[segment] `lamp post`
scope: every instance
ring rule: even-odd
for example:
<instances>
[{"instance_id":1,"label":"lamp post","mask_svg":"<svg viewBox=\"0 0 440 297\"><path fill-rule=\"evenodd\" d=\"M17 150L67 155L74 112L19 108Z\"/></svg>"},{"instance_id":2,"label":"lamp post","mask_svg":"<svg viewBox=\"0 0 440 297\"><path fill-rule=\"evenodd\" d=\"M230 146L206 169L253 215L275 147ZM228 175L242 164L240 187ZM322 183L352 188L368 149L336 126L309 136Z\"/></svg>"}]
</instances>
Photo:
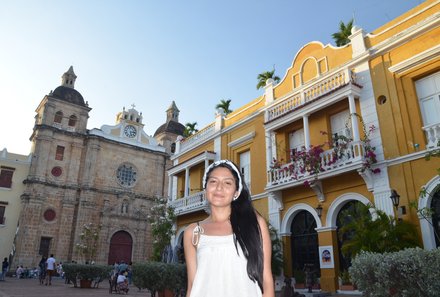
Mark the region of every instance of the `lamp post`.
<instances>
[{"instance_id":1,"label":"lamp post","mask_svg":"<svg viewBox=\"0 0 440 297\"><path fill-rule=\"evenodd\" d=\"M321 205L322 204L318 204L318 205L315 209L319 218L321 218L322 213L323 209Z\"/></svg>"},{"instance_id":2,"label":"lamp post","mask_svg":"<svg viewBox=\"0 0 440 297\"><path fill-rule=\"evenodd\" d=\"M397 211L399 204L400 200L400 196L397 192L397 191L393 189L391 190L391 194L390 198L392 201L393 205L396 209Z\"/></svg>"},{"instance_id":3,"label":"lamp post","mask_svg":"<svg viewBox=\"0 0 440 297\"><path fill-rule=\"evenodd\" d=\"M400 196L397 192L396 190L392 189L390 198L395 209L395 216L397 220L398 212L398 208L400 201Z\"/></svg>"}]
</instances>

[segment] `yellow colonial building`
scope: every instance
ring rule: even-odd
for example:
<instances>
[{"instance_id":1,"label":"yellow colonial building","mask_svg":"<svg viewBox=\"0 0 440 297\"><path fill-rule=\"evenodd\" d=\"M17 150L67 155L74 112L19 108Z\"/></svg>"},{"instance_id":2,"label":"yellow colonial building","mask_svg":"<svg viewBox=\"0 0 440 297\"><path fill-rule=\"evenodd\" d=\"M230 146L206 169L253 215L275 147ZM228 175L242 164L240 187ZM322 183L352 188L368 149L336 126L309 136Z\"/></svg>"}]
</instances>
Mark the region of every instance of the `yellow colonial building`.
<instances>
[{"instance_id":1,"label":"yellow colonial building","mask_svg":"<svg viewBox=\"0 0 440 297\"><path fill-rule=\"evenodd\" d=\"M207 206L202 188L202 178L205 168L215 160L227 158L238 164L250 189L255 207L279 233L283 240L284 274L293 278L308 264L318 273L321 290L334 292L340 289L339 276L350 264L342 255L338 231L344 223L340 215L343 210L353 208L356 203L371 204L391 215L397 215L418 225L423 248L430 249L440 246L434 235L440 233L440 179L436 170L440 165L439 158L426 162L424 156L435 149L440 137L440 1L427 1L368 34L355 25L348 45L337 47L312 41L297 51L291 66L278 84L268 79L263 95L227 115L217 112L216 120L188 138L178 138L172 159L173 165L168 171L169 181L169 204L174 207L177 215L174 246L181 246L183 231L188 224L207 218ZM417 201L419 207L435 208L432 218L419 218L416 209L408 207L411 201ZM399 205L395 208L390 197L394 192L401 196ZM423 186L428 194L423 197L418 194Z\"/></svg>"},{"instance_id":2,"label":"yellow colonial building","mask_svg":"<svg viewBox=\"0 0 440 297\"><path fill-rule=\"evenodd\" d=\"M31 155L21 155L8 152L5 147L0 153L0 255L1 259L8 258L9 263L16 251L15 246L15 236L19 226L18 224L21 206L21 196L24 192L25 186L23 183L29 173L29 170L31 162ZM9 269L12 269L12 265L9 265Z\"/></svg>"}]
</instances>

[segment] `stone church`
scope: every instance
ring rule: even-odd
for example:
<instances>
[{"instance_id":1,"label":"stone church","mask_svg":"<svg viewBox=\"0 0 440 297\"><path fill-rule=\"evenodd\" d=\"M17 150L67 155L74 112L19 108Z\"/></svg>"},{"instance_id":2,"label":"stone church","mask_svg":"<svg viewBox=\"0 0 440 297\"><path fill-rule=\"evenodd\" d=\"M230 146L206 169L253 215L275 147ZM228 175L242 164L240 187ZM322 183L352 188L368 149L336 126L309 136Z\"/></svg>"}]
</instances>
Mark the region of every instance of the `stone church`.
<instances>
[{"instance_id":1,"label":"stone church","mask_svg":"<svg viewBox=\"0 0 440 297\"><path fill-rule=\"evenodd\" d=\"M71 66L63 75L61 85L44 97L36 109L35 125L30 139L32 143L31 155L32 159L28 176L25 181L25 191L21 197L22 209L19 220L19 227L15 242L16 248L13 265L36 266L43 255L54 254L58 261L82 261L81 256L75 246L79 241L83 226L91 223L100 227L99 242L95 263L108 264L121 260L134 262L147 260L151 252L151 235L147 217L155 197L166 197L168 189L166 174L166 170L171 164L169 158L173 143L178 136L183 134L184 126L178 122L179 111L173 101L167 112L166 123L159 127L153 137L145 134L142 114L133 107L117 113L115 125L105 125L98 129L87 130L87 123L91 109L83 97L74 87L76 76Z\"/></svg>"}]
</instances>

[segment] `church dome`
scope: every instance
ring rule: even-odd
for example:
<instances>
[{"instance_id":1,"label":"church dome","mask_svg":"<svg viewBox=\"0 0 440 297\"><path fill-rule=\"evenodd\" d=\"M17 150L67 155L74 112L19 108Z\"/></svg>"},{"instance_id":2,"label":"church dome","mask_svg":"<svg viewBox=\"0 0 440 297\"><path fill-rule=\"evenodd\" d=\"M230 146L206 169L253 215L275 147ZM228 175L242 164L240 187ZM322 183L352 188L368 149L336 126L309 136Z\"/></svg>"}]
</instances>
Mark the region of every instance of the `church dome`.
<instances>
[{"instance_id":1,"label":"church dome","mask_svg":"<svg viewBox=\"0 0 440 297\"><path fill-rule=\"evenodd\" d=\"M74 104L84 106L86 106L82 95L76 90L72 88L64 86L58 86L50 95L56 98Z\"/></svg>"},{"instance_id":2,"label":"church dome","mask_svg":"<svg viewBox=\"0 0 440 297\"><path fill-rule=\"evenodd\" d=\"M159 127L154 134L154 136L156 136L164 132L171 133L178 135L183 135L185 128L185 126L178 122L174 121L171 120L164 124Z\"/></svg>"}]
</instances>

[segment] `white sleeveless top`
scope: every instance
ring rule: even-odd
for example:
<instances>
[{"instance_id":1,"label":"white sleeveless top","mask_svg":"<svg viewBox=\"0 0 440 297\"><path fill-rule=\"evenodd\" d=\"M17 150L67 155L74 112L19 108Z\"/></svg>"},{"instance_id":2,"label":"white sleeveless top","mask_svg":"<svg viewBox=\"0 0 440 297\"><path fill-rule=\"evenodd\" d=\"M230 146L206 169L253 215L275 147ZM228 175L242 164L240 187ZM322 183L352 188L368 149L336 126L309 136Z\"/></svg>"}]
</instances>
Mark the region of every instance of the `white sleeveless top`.
<instances>
[{"instance_id":1,"label":"white sleeveless top","mask_svg":"<svg viewBox=\"0 0 440 297\"><path fill-rule=\"evenodd\" d=\"M197 268L195 278L192 287L190 297L232 297L236 296L245 297L261 297L262 293L257 283L252 281L247 274L247 261L238 242L237 245L239 253L238 255L233 240L233 235L219 236L214 236L199 234L199 241L197 247Z\"/></svg>"}]
</instances>

